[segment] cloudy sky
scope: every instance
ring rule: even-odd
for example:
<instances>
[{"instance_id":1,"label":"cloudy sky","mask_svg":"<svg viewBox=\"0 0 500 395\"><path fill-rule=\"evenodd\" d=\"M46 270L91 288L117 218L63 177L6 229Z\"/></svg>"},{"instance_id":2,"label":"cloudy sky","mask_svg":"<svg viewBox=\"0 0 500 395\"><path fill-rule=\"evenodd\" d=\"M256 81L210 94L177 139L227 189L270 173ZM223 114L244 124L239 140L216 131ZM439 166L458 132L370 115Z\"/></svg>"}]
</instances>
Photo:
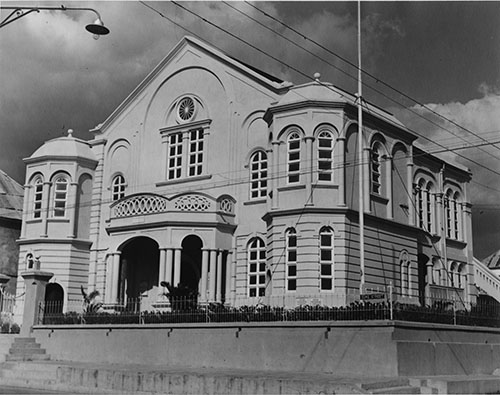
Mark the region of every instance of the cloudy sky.
<instances>
[{"instance_id":1,"label":"cloudy sky","mask_svg":"<svg viewBox=\"0 0 500 395\"><path fill-rule=\"evenodd\" d=\"M88 130L102 122L185 34L197 35L230 55L286 80L301 84L318 71L322 79L352 92L356 91L356 70L338 57L356 64L356 2L183 2L178 5L171 2L104 1L63 3L68 7L91 7L99 11L111 34L96 41L83 27L95 19L90 12L42 12L29 15L0 29L0 168L20 182L24 182L24 159L46 140L63 135L71 127L78 138L90 139ZM483 144L479 147L458 150L458 162L471 169L475 178L469 187L473 205L474 248L476 257L483 258L500 248L500 144L492 144L500 139L500 2L413 2L368 2L362 4L363 52L363 69L378 80L365 76L364 98L390 110L411 129L423 136L418 141L432 150ZM59 6L61 2L2 2L2 6L16 5ZM233 36L203 21L186 9L207 19ZM299 37L286 25L303 34ZM260 49L253 49L238 38ZM429 140L438 142L440 146L432 145ZM8 11L2 10L2 20ZM272 20L261 11L277 19Z\"/></svg>"}]
</instances>

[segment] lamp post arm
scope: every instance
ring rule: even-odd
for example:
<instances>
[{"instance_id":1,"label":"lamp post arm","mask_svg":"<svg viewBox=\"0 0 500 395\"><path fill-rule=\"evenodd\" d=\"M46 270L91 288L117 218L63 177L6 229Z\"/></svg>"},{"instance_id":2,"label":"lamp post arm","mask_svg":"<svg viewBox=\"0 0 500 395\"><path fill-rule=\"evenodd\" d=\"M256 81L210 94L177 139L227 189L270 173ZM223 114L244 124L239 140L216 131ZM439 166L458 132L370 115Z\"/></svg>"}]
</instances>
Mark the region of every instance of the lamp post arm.
<instances>
[{"instance_id":1,"label":"lamp post arm","mask_svg":"<svg viewBox=\"0 0 500 395\"><path fill-rule=\"evenodd\" d=\"M43 10L64 11L89 11L94 12L97 16L100 21L101 17L97 10L92 8L78 7L67 7L63 5L57 7L46 7L28 6L24 7L14 6L0 6L0 9L4 10L12 10L11 14L4 19L0 24L0 28L5 26L23 17L33 12L39 12ZM16 17L12 18L16 13L17 15Z\"/></svg>"}]
</instances>

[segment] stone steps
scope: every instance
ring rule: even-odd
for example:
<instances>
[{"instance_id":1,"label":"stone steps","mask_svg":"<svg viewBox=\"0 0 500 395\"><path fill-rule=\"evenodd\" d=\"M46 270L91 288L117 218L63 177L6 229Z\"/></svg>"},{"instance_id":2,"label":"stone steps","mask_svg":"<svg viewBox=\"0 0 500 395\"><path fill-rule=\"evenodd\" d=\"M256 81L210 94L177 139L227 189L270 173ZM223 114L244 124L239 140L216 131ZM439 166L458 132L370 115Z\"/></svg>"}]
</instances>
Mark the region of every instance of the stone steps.
<instances>
[{"instance_id":1,"label":"stone steps","mask_svg":"<svg viewBox=\"0 0 500 395\"><path fill-rule=\"evenodd\" d=\"M49 360L50 356L46 354L46 350L41 348L40 344L36 343L34 338L19 337L15 337L13 342L10 347L9 352L5 357L5 361L34 361Z\"/></svg>"}]
</instances>

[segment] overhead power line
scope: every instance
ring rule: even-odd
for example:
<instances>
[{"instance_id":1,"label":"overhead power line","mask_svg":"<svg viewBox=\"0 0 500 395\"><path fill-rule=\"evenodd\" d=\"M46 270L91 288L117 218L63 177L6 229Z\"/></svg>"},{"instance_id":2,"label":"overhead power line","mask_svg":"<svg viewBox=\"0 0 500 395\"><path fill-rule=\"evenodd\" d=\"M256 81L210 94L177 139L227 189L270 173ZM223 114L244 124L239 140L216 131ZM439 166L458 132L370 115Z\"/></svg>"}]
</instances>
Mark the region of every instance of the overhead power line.
<instances>
[{"instance_id":1,"label":"overhead power line","mask_svg":"<svg viewBox=\"0 0 500 395\"><path fill-rule=\"evenodd\" d=\"M416 104L421 106L430 112L444 120L484 141L487 141L483 137L476 133L439 113L431 108L427 105L410 96L410 95L398 89L374 75L361 68L361 72L371 78L402 96L408 99ZM335 57L355 68L358 69L358 65L357 65L333 51L314 40L275 17L264 11L246 0L244 2L259 12L302 37L303 39L311 42L320 48L326 51ZM500 147L493 144L491 145L499 151Z\"/></svg>"}]
</instances>

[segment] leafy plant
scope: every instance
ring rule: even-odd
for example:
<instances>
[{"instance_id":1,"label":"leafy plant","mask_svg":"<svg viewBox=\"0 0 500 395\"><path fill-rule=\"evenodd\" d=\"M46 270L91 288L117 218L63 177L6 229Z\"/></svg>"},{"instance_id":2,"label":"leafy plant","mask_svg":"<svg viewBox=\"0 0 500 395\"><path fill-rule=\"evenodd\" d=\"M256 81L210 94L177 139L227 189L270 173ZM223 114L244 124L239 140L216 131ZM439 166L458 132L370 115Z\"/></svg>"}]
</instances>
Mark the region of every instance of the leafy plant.
<instances>
[{"instance_id":1,"label":"leafy plant","mask_svg":"<svg viewBox=\"0 0 500 395\"><path fill-rule=\"evenodd\" d=\"M103 304L100 300L100 295L99 291L95 290L89 293L87 293L84 289L81 285L81 290L83 298L83 314L94 314L100 312L101 308L102 308Z\"/></svg>"}]
</instances>

